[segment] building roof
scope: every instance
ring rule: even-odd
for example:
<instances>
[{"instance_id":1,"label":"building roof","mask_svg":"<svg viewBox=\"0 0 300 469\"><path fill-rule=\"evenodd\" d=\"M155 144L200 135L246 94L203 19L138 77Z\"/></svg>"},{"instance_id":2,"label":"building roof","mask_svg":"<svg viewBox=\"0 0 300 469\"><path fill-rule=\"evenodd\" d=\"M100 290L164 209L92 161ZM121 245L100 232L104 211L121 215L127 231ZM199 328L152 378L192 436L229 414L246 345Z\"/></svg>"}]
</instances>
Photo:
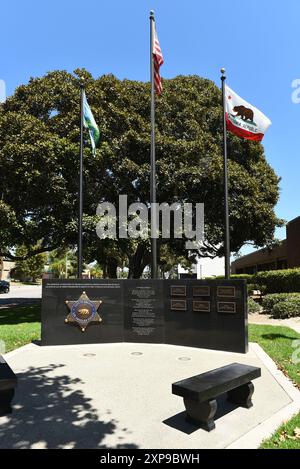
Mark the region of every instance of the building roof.
<instances>
[{"instance_id":1,"label":"building roof","mask_svg":"<svg viewBox=\"0 0 300 469\"><path fill-rule=\"evenodd\" d=\"M288 222L287 225L289 225L300 221L300 216L297 217Z\"/></svg>"},{"instance_id":2,"label":"building roof","mask_svg":"<svg viewBox=\"0 0 300 469\"><path fill-rule=\"evenodd\" d=\"M266 248L263 248L248 254L237 259L230 265L240 268L255 264L262 262L262 263L266 263L271 261L274 259L282 258L286 258L286 251L287 239L279 242L279 244L274 246L275 247L270 249Z\"/></svg>"}]
</instances>

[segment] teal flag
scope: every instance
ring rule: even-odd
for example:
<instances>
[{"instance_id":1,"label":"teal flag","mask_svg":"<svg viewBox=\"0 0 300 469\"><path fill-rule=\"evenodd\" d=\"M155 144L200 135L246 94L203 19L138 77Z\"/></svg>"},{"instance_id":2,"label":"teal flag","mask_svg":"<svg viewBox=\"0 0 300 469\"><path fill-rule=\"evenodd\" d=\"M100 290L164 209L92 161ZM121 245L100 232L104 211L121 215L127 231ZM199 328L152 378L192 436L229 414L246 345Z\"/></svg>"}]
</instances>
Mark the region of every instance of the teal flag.
<instances>
[{"instance_id":1,"label":"teal flag","mask_svg":"<svg viewBox=\"0 0 300 469\"><path fill-rule=\"evenodd\" d=\"M84 125L89 131L93 152L95 155L96 149L96 147L99 141L100 135L99 129L97 125L87 100L86 95L84 90L83 93L83 115Z\"/></svg>"}]
</instances>

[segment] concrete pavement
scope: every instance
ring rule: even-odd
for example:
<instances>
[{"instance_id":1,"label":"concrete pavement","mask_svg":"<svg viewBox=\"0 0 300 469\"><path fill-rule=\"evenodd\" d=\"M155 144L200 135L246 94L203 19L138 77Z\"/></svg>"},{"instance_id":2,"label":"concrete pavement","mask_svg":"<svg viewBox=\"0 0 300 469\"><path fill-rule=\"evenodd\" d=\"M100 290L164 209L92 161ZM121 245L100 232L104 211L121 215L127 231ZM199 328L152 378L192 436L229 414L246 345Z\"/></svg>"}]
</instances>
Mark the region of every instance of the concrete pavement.
<instances>
[{"instance_id":1,"label":"concrete pavement","mask_svg":"<svg viewBox=\"0 0 300 469\"><path fill-rule=\"evenodd\" d=\"M295 317L283 319L276 319L271 316L272 315L261 313L252 313L248 315L248 320L249 324L266 325L285 326L290 328L294 330L299 333L300 333L300 317Z\"/></svg>"},{"instance_id":2,"label":"concrete pavement","mask_svg":"<svg viewBox=\"0 0 300 469\"><path fill-rule=\"evenodd\" d=\"M0 293L0 308L3 307L15 306L25 304L29 304L34 303L40 301L42 294L42 285L25 285L11 284L10 293Z\"/></svg>"},{"instance_id":3,"label":"concrete pavement","mask_svg":"<svg viewBox=\"0 0 300 469\"><path fill-rule=\"evenodd\" d=\"M5 358L20 379L14 403L14 411L12 415L0 418L0 448L173 448L177 449L202 448L255 448L284 421L300 410L300 393L276 367L272 361L257 344L251 344L247 355L168 345L138 344L123 343L118 344L42 347L31 344L7 354ZM171 383L232 362L238 362L262 367L262 377L254 381L255 390L253 398L254 406L250 409L236 408L220 398L215 430L210 433L186 423L183 400L171 394Z\"/></svg>"}]
</instances>

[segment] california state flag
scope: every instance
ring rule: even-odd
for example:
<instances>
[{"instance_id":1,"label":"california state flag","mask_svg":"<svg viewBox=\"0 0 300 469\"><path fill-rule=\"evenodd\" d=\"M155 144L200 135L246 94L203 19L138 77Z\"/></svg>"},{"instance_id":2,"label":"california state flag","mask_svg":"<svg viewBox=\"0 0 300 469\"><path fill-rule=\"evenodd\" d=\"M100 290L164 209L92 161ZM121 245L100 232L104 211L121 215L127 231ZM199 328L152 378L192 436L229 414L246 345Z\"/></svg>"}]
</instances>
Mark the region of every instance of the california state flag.
<instances>
[{"instance_id":1,"label":"california state flag","mask_svg":"<svg viewBox=\"0 0 300 469\"><path fill-rule=\"evenodd\" d=\"M244 100L226 85L225 86L225 106L227 130L242 138L255 141L261 141L271 123L270 119L267 117L259 110Z\"/></svg>"}]
</instances>

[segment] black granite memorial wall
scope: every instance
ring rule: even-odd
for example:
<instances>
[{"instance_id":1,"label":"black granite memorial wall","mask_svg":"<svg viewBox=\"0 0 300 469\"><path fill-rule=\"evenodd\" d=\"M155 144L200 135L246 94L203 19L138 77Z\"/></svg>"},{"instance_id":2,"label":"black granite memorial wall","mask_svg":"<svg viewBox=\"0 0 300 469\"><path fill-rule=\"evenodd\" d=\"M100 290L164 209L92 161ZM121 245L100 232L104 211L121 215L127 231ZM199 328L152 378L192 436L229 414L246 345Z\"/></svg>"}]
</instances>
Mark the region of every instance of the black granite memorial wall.
<instances>
[{"instance_id":1,"label":"black granite memorial wall","mask_svg":"<svg viewBox=\"0 0 300 469\"><path fill-rule=\"evenodd\" d=\"M198 280L194 279L174 280L94 280L44 280L43 285L42 308L42 345L53 345L114 342L163 343L246 353L248 344L247 327L247 292L245 280ZM96 308L101 319L90 322L86 317L91 317ZM90 302L84 307L83 292L87 295ZM80 325L76 322L79 316ZM95 308L89 304L96 304Z\"/></svg>"}]
</instances>

